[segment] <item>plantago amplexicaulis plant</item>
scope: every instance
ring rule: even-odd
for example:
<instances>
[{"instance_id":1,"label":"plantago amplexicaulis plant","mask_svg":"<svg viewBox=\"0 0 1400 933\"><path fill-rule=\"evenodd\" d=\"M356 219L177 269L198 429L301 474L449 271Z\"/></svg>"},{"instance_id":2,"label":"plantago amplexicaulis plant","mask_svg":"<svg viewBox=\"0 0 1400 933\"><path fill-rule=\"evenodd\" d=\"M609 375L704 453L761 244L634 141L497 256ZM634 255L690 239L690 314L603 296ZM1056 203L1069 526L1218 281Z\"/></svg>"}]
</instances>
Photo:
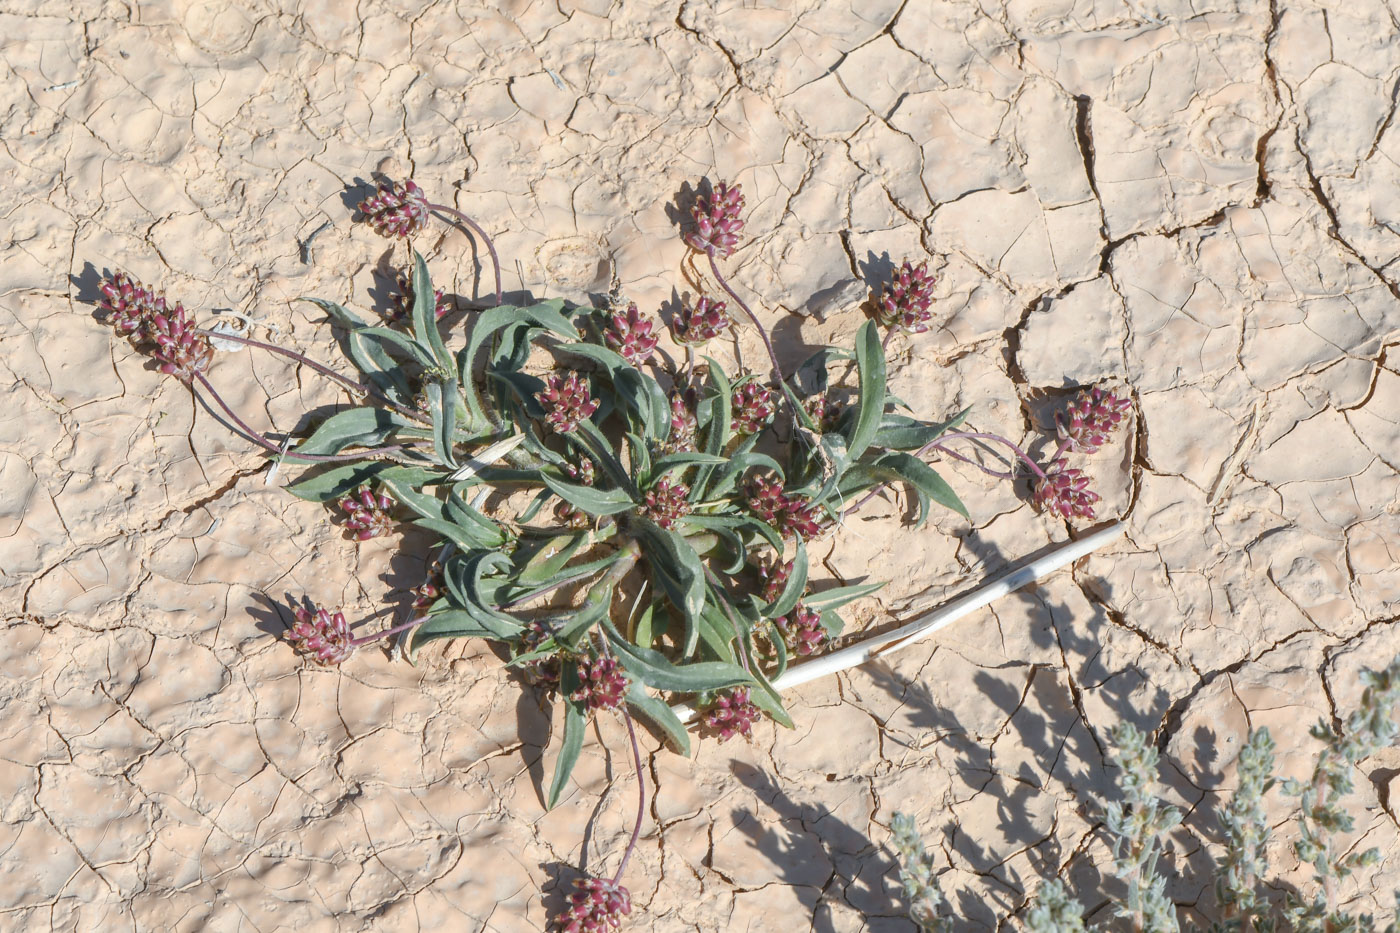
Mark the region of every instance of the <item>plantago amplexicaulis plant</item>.
<instances>
[{"instance_id":1,"label":"plantago amplexicaulis plant","mask_svg":"<svg viewBox=\"0 0 1400 933\"><path fill-rule=\"evenodd\" d=\"M413 596L408 621L356 637L341 611L297 606L286 639L310 664L344 664L358 647L401 633L409 657L436 639L482 638L506 645L522 678L556 695L563 710L562 742L547 798L551 808L565 795L590 717L618 715L626 727L640 787L637 825L614 877L580 879L557 923L568 932L611 929L632 907L620 878L640 834L646 792L632 717L646 720L680 751L688 754L691 738L664 698L688 697L702 712L702 731L721 740L750 735L761 716L792 725L772 684L794 655L818 654L843 629L839 608L879 588L874 582L810 591L808 542L837 530L842 519L893 482L913 491L921 525L935 503L966 516L961 500L922 456L933 451L973 462L947 445L957 440L1007 445L1037 478L1036 500L1056 515L1092 516L1074 470L1045 471L1005 437L957 430L967 411L935 424L902 414L887 385L885 345L873 320L861 325L851 349L828 348L811 360L824 389L827 362L852 360L858 377L852 403L837 407L822 393L803 401L756 315L723 276L718 263L740 246L744 200L738 185L719 184L697 200L685 241L707 257L713 278L728 300L700 294L671 320L671 338L687 351L681 372L660 367L661 317L636 307L575 308L558 299L505 305L496 249L480 224L409 182L383 184L358 207L377 233L410 243L437 218L467 227L487 249L495 276L495 304L468 314L463 337L445 329L457 304L435 287L418 252L397 287L387 325L370 322L336 302L308 297L341 330L356 380L291 350L243 336L218 336L287 357L336 381L357 399L290 448L260 433L231 410L209 377L216 351L185 309L118 272L102 286L108 321L167 372L211 398L238 432L279 459L319 465L287 487L296 495L331 507L349 534L361 542L412 524L438 538L438 558ZM921 332L930 320L931 282L924 265L905 264L878 301L889 331ZM734 325L725 304L739 307L766 347L771 372L730 374L703 349ZM1064 422L1065 443L1080 451L1102 442L1128 403L1096 395ZM543 376L525 363L544 354L555 363ZM491 491L505 491L504 504L483 512Z\"/></svg>"}]
</instances>

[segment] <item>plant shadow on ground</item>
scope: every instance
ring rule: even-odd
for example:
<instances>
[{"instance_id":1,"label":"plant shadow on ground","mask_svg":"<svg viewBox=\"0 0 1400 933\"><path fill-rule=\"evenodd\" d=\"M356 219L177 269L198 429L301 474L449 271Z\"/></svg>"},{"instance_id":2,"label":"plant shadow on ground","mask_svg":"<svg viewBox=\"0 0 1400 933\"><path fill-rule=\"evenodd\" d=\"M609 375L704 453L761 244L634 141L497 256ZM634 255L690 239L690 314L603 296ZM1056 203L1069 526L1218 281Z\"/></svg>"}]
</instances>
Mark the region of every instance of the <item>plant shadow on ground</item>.
<instances>
[{"instance_id":1,"label":"plant shadow on ground","mask_svg":"<svg viewBox=\"0 0 1400 933\"><path fill-rule=\"evenodd\" d=\"M791 884L802 907L810 912L812 933L833 933L837 928L833 915L832 901L840 901L862 912L867 922L863 928L874 933L907 933L918 928L904 916L899 899L898 866L890 852L861 829L851 826L820 805L804 804L787 793L770 775L747 764L735 762L730 766L736 778L764 802L782 828L793 828L796 834L816 839L822 854L832 866L832 875L820 889L811 883L810 846L795 847L791 837L761 820L759 814L741 808L730 812L735 829L749 837L759 852L777 869L777 880ZM795 923L790 929L802 929Z\"/></svg>"},{"instance_id":2,"label":"plant shadow on ground","mask_svg":"<svg viewBox=\"0 0 1400 933\"><path fill-rule=\"evenodd\" d=\"M996 826L923 819L926 843L939 862L988 879L983 890L945 890L956 925L995 928L1008 917L1023 912L1040 879L1062 876L1090 919L1102 921L1112 916L1105 894L1124 894L1122 885L1084 851L1091 836L1106 841L1096 801L1118 800L1106 729L1127 721L1149 732L1161 725L1172 698L1135 666L1113 671L1103 661L1104 641L1116 624L1098 603L1089 614L1051 599L1045 588L1032 584L1005 596L991 607L1027 626L1037 657L1059 655L1052 663L1011 660L994 668L1025 670L1021 689L986 668L971 675L976 694L994 706L1004 718L993 735L977 736L926 682L909 682L879 661L861 668L877 688L899 701L900 731L933 737L931 743L901 741L889 732L885 738L917 752L932 745L952 753L952 786L945 801L935 801L934 811L989 793L996 797ZM1209 889L1216 871L1213 859L1193 835L1178 829L1167 844L1177 857L1162 859L1169 890L1188 917L1214 898ZM1028 562L1051 548L1013 560L974 531L964 538L962 552L978 570L979 583ZM1176 762L1163 758L1161 780L1185 796L1184 810L1203 805L1199 786L1218 783L1219 776L1199 771L1188 776ZM1083 833L1068 839L1056 832L1067 804L1088 823ZM1032 824L1032 804L1042 794L1054 795L1053 815L1048 828ZM1025 851L1033 877L1022 876L1008 861ZM1196 745L1213 745L1214 735L1197 732ZM996 838L995 851L977 840Z\"/></svg>"}]
</instances>

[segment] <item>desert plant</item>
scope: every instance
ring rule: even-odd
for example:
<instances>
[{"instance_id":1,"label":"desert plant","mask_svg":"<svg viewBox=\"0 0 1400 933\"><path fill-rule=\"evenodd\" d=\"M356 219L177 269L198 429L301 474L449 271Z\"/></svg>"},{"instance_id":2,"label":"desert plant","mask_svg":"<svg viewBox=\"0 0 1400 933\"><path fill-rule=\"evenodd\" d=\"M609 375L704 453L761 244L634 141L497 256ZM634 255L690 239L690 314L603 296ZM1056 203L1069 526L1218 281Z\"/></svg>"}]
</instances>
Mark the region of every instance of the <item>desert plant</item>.
<instances>
[{"instance_id":1,"label":"desert plant","mask_svg":"<svg viewBox=\"0 0 1400 933\"><path fill-rule=\"evenodd\" d=\"M1381 856L1376 848L1353 853L1334 846L1333 833L1351 831L1354 823L1340 801L1353 789L1352 771L1365 758L1392 742L1400 731L1395 716L1400 699L1400 656L1383 670L1360 673L1365 687L1358 708L1336 729L1323 719L1310 732L1323 743L1310 782L1285 781L1285 792L1300 798L1300 837L1293 847L1299 859L1314 866L1318 889L1310 899L1289 893L1282 907L1270 905L1264 893L1264 849L1269 833L1262 797L1273 784L1274 743L1266 728L1250 732L1238 756L1238 787L1219 815L1225 848L1217 860L1217 894L1221 915L1209 928L1214 931L1296 931L1300 933L1359 933L1377 930L1373 917L1345 912L1339 898L1338 881L1362 866L1374 865ZM1166 878L1156 869L1163 836L1181 821L1177 808L1162 804L1153 792L1159 754L1140 730L1126 722L1110 730L1111 762L1118 768L1115 783L1120 799L1099 805L1103 826L1116 855L1112 872L1124 885L1105 891L1117 916L1135 933L1179 930L1177 910L1165 893ZM896 812L891 822L891 839L901 859L900 877L910 904L910 915L924 931L946 930L952 921L935 913L945 898L936 881L935 866L919 840L912 816ZM1074 933L1085 929L1083 909L1058 879L1043 880L1022 924L1035 933ZM1385 931L1396 933L1393 921Z\"/></svg>"},{"instance_id":2,"label":"desert plant","mask_svg":"<svg viewBox=\"0 0 1400 933\"><path fill-rule=\"evenodd\" d=\"M372 641L403 632L408 656L440 638L484 638L509 647L512 668L563 700L562 742L547 798L552 807L565 790L591 715L616 710L625 721L642 782L632 714L647 720L683 753L691 747L686 728L658 694L690 696L703 711L702 726L722 740L749 733L760 714L791 725L771 681L797 656L816 653L843 629L839 608L879 588L875 581L812 591L807 542L828 532L892 482L912 491L921 525L935 504L967 515L961 500L922 456L937 451L1009 478L948 446L954 441L1001 445L1028 467L1041 506L1063 518L1093 516L1078 471L1045 470L1014 443L995 434L959 431L967 410L934 424L909 416L887 386L885 349L893 332L925 330L933 283L924 266L905 265L875 305L889 331L882 341L875 320L860 325L851 348L825 347L799 369L814 376L817 391L804 394L780 366L768 334L719 268L743 232L740 187L721 184L697 199L685 241L707 257L714 280L762 336L772 374L730 373L703 349L733 328L724 302L700 295L671 320L671 335L685 350L682 366L662 360L660 319L628 305L570 309L560 299L504 305L497 254L479 224L452 208L432 203L412 181L383 185L359 206L367 222L383 235L408 240L437 216L466 226L485 242L495 273L496 301L472 315L465 338L450 349L443 326L456 304L433 285L425 260L413 250L385 322L373 322L334 301L307 297L339 328L358 381L275 344L196 327L184 309L118 272L102 285L107 320L165 371L213 399L238 431L279 459L322 465L287 487L297 496L332 507L357 541L379 536L408 521L439 539L438 556L414 597L408 621L356 637L342 613L308 605L296 607L287 640L310 663L335 666ZM293 447L263 435L232 411L208 377L215 336L284 355L331 377L359 401L322 421ZM566 930L598 930L631 909L620 870L611 880L583 879L559 922ZM1112 430L1128 401L1096 389L1083 414L1071 412L1067 436L1083 450ZM845 361L856 375L852 401L838 406L828 394L830 367Z\"/></svg>"}]
</instances>

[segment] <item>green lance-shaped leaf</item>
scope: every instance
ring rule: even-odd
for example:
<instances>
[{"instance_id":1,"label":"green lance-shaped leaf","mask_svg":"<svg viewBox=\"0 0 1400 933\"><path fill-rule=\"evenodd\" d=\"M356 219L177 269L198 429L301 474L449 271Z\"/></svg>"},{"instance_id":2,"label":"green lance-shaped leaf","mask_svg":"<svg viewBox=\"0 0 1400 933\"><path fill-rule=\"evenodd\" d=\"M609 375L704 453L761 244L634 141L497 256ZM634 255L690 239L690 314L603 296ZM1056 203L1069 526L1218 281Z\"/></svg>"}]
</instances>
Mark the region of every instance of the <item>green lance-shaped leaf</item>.
<instances>
[{"instance_id":1,"label":"green lance-shaped leaf","mask_svg":"<svg viewBox=\"0 0 1400 933\"><path fill-rule=\"evenodd\" d=\"M667 704L661 700L646 693L644 688L637 680L631 680L625 700L634 714L651 723L664 735L670 745L679 753L688 757L691 753L690 737L684 725Z\"/></svg>"},{"instance_id":2,"label":"green lance-shaped leaf","mask_svg":"<svg viewBox=\"0 0 1400 933\"><path fill-rule=\"evenodd\" d=\"M412 325L417 342L428 349L440 369L450 376L452 382L457 382L457 372L454 359L445 346L437 323L435 291L425 261L415 249L413 253L413 266L412 282L415 300L412 310Z\"/></svg>"},{"instance_id":3,"label":"green lance-shaped leaf","mask_svg":"<svg viewBox=\"0 0 1400 933\"><path fill-rule=\"evenodd\" d=\"M705 582L703 565L697 552L681 535L671 530L663 529L644 519L637 519L635 523L654 579L673 604L681 611L688 625L694 624L699 617L704 601Z\"/></svg>"},{"instance_id":4,"label":"green lance-shaped leaf","mask_svg":"<svg viewBox=\"0 0 1400 933\"><path fill-rule=\"evenodd\" d=\"M386 352L382 340L368 336L362 332L368 329L368 325L352 312L337 303L317 298L304 297L297 299L315 304L348 330L346 344L347 354L367 379L387 397L396 402L409 403L413 394L407 378L402 369Z\"/></svg>"},{"instance_id":5,"label":"green lance-shaped leaf","mask_svg":"<svg viewBox=\"0 0 1400 933\"><path fill-rule=\"evenodd\" d=\"M942 477L926 463L913 455L901 452L891 452L880 458L876 463L877 468L890 470L899 478L915 489L920 501L920 512L918 524L922 525L928 514L928 501L931 500L968 518L968 511L957 495Z\"/></svg>"},{"instance_id":6,"label":"green lance-shaped leaf","mask_svg":"<svg viewBox=\"0 0 1400 933\"><path fill-rule=\"evenodd\" d=\"M627 491L622 489L602 489L570 483L551 475L549 471L540 470L540 478L549 489L572 505L593 515L603 516L616 514L634 506L634 501Z\"/></svg>"},{"instance_id":7,"label":"green lance-shaped leaf","mask_svg":"<svg viewBox=\"0 0 1400 933\"><path fill-rule=\"evenodd\" d=\"M458 466L453 449L455 436L456 407L450 395L456 383L445 380L435 380L425 385L425 393L433 426L434 449L440 462L455 470Z\"/></svg>"},{"instance_id":8,"label":"green lance-shaped leaf","mask_svg":"<svg viewBox=\"0 0 1400 933\"><path fill-rule=\"evenodd\" d=\"M949 430L953 430L963 423L971 410L970 405L946 421L932 424L894 413L885 414L872 446L894 450L908 451L920 449Z\"/></svg>"},{"instance_id":9,"label":"green lance-shaped leaf","mask_svg":"<svg viewBox=\"0 0 1400 933\"><path fill-rule=\"evenodd\" d=\"M876 582L838 587L815 593L808 593L801 601L810 608L822 612L833 611L858 599L876 592L885 586L885 582Z\"/></svg>"},{"instance_id":10,"label":"green lance-shaped leaf","mask_svg":"<svg viewBox=\"0 0 1400 933\"><path fill-rule=\"evenodd\" d=\"M440 474L420 468L403 466L387 461L370 461L343 465L309 475L285 487L288 491L302 499L324 503L338 498L365 483L382 482L388 485L391 480L409 487L419 485Z\"/></svg>"},{"instance_id":11,"label":"green lance-shaped leaf","mask_svg":"<svg viewBox=\"0 0 1400 933\"><path fill-rule=\"evenodd\" d=\"M546 802L547 809L552 809L558 802L567 784L580 753L585 734L587 720L581 703L566 699L562 744L556 761L553 775ZM562 690L565 696L579 688L577 673L565 664L561 673L563 677Z\"/></svg>"},{"instance_id":12,"label":"green lance-shaped leaf","mask_svg":"<svg viewBox=\"0 0 1400 933\"><path fill-rule=\"evenodd\" d=\"M520 585L528 587L546 584L554 578L564 576L563 571L568 563L591 536L586 532L581 531L547 538L527 549L522 545L516 556L517 560L524 558L525 562L514 578Z\"/></svg>"},{"instance_id":13,"label":"green lance-shaped leaf","mask_svg":"<svg viewBox=\"0 0 1400 933\"><path fill-rule=\"evenodd\" d=\"M799 537L797 544L792 567L783 590L774 603L764 609L763 614L771 619L785 616L791 612L801 598L806 587L809 571L808 554L804 543Z\"/></svg>"},{"instance_id":14,"label":"green lance-shaped leaf","mask_svg":"<svg viewBox=\"0 0 1400 933\"><path fill-rule=\"evenodd\" d=\"M469 413L474 424L484 424L487 420L480 396L472 377L473 365L478 353L491 337L504 328L525 319L570 340L577 339L578 332L562 313L563 303L562 299L552 299L527 307L499 306L480 313L475 318L467 345L458 354L457 363Z\"/></svg>"},{"instance_id":15,"label":"green lance-shaped leaf","mask_svg":"<svg viewBox=\"0 0 1400 933\"><path fill-rule=\"evenodd\" d=\"M348 447L354 446L369 447L377 446L396 431L409 426L406 421L388 409L373 407L357 407L336 413L321 423L311 435L294 449L294 453L311 454L335 454Z\"/></svg>"},{"instance_id":16,"label":"green lance-shaped leaf","mask_svg":"<svg viewBox=\"0 0 1400 933\"><path fill-rule=\"evenodd\" d=\"M697 693L750 683L752 677L739 665L722 661L703 661L676 665L658 652L635 645L623 637L610 622L604 622L603 629L618 660L629 673L654 689L677 693Z\"/></svg>"},{"instance_id":17,"label":"green lance-shaped leaf","mask_svg":"<svg viewBox=\"0 0 1400 933\"><path fill-rule=\"evenodd\" d=\"M494 630L481 624L473 614L461 609L447 609L433 614L425 622L413 629L408 651L410 659L415 658L418 651L424 644L438 639L478 637L490 640L498 640L500 635Z\"/></svg>"},{"instance_id":18,"label":"green lance-shaped leaf","mask_svg":"<svg viewBox=\"0 0 1400 933\"><path fill-rule=\"evenodd\" d=\"M750 691L751 701L779 724L789 729L794 728L794 724L783 706L780 695L758 665L751 665L753 672L756 687Z\"/></svg>"},{"instance_id":19,"label":"green lance-shaped leaf","mask_svg":"<svg viewBox=\"0 0 1400 933\"><path fill-rule=\"evenodd\" d=\"M883 418L886 399L886 360L877 329L873 321L866 321L856 333L856 356L859 373L859 405L855 419L846 438L846 455L852 461L857 460L874 440Z\"/></svg>"}]
</instances>

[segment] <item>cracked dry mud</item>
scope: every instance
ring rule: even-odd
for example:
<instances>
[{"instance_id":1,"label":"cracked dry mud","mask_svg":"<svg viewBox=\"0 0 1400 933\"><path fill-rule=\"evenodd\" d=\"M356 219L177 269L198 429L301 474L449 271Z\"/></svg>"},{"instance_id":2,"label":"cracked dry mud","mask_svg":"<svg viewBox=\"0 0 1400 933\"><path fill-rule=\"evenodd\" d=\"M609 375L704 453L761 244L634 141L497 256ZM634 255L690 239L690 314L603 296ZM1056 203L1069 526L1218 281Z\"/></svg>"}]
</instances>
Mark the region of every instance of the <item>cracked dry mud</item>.
<instances>
[{"instance_id":1,"label":"cracked dry mud","mask_svg":"<svg viewBox=\"0 0 1400 933\"><path fill-rule=\"evenodd\" d=\"M0 247L0 802L0 928L108 930L538 930L579 866L610 870L626 841L633 788L618 723L601 721L560 808L541 811L550 713L479 643L428 652L419 668L367 650L339 671L304 670L283 642L276 604L301 593L364 618L417 584L425 541L350 543L316 506L282 493L262 458L92 320L93 270L124 268L199 311L241 311L319 359L336 360L331 330L298 294L369 304L388 243L351 221L346 190L379 170L458 203L497 235L510 289L586 301L617 269L628 296L647 309L696 282L666 206L682 183L705 175L743 183L751 235L729 265L741 290L757 297L787 363L857 327L863 279L927 251L940 271L935 331L893 343L892 388L926 418L973 404L978 427L1033 439L1068 385L1116 378L1134 391L1137 423L1089 465L1126 539L898 657L795 692L795 732L761 727L753 744L703 742L691 761L647 743L649 777L661 782L628 876L641 930L907 929L884 842L895 807L919 816L968 930L1014 914L1046 872L1092 892L1108 854L1084 799L1105 790L1105 731L1124 718L1158 732L1170 798L1188 812L1166 865L1185 915L1211 911L1216 802L1233 784L1235 752L1249 726L1272 728L1285 774L1303 774L1315 747L1304 725L1353 708L1359 668L1384 665L1400 648L1400 373L1394 348L1400 328L1400 12L1379 0L1015 0L996 2L556 2L261 5L17 0L0 5L0 176L8 180ZM901 530L902 498L871 505L822 552L830 576L894 581L852 613L857 624L899 621L1069 533L1010 489L943 463L974 515ZM286 432L344 400L326 381L274 357L220 353L212 377L262 427ZM1400 751L1364 763L1353 838L1388 858L1342 888L1354 907L1389 913L1400 844L1392 796ZM422 242L437 275L462 296L480 289L467 240L449 231ZM1269 853L1285 884L1306 883L1282 825Z\"/></svg>"}]
</instances>

